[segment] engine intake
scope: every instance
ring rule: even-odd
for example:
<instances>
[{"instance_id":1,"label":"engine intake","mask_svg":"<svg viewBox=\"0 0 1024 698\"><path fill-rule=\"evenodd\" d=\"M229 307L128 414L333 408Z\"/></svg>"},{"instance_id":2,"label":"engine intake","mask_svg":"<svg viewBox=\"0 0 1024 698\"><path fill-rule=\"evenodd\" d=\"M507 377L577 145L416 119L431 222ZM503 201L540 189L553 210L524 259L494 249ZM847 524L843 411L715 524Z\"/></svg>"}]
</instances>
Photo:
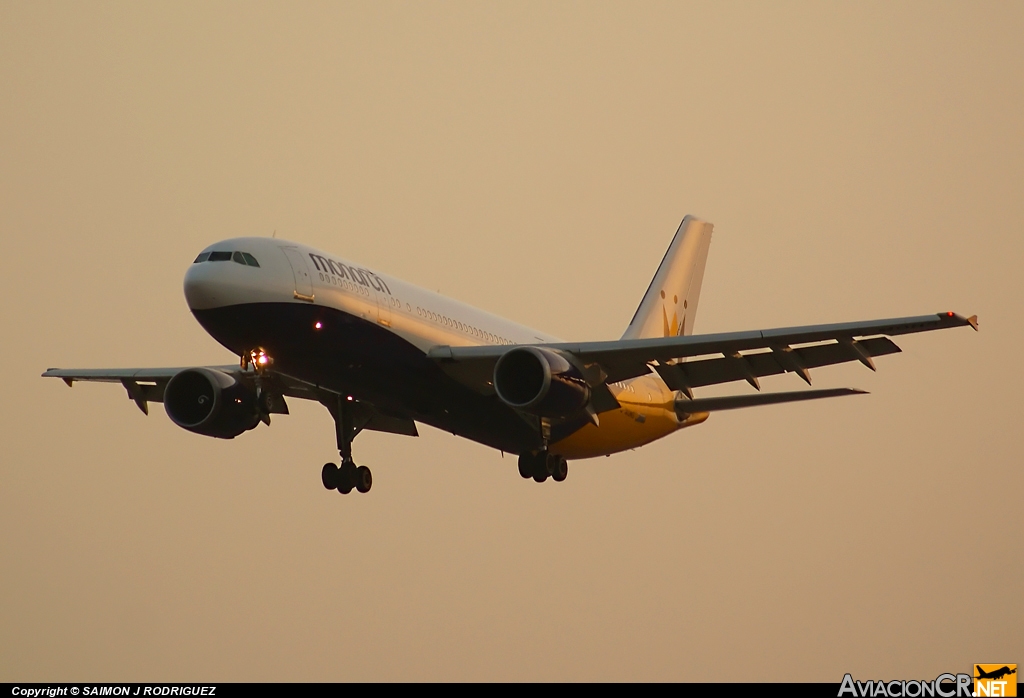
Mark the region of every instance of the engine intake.
<instances>
[{"instance_id":1,"label":"engine intake","mask_svg":"<svg viewBox=\"0 0 1024 698\"><path fill-rule=\"evenodd\" d=\"M590 388L579 369L563 355L558 352L537 347L520 347L509 351L502 356L495 365L493 383L499 398L511 407L540 416L551 417L565 417L584 409L590 398Z\"/></svg>"},{"instance_id":2,"label":"engine intake","mask_svg":"<svg viewBox=\"0 0 1024 698\"><path fill-rule=\"evenodd\" d=\"M220 438L230 439L256 426L260 422L255 391L245 383L225 372L204 368L184 369L173 376L167 384L164 393L164 406L168 416L178 426L195 433Z\"/></svg>"}]
</instances>

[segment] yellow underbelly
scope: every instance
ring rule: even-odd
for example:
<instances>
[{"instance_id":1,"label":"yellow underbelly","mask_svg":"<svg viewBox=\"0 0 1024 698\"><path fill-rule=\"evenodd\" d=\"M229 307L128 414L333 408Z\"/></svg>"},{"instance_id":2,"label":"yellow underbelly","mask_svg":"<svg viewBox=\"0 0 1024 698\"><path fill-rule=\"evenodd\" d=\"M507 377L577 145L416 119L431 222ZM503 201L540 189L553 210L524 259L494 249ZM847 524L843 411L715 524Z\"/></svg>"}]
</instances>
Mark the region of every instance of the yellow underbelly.
<instances>
[{"instance_id":1,"label":"yellow underbelly","mask_svg":"<svg viewBox=\"0 0 1024 698\"><path fill-rule=\"evenodd\" d=\"M668 435L681 428L701 423L707 419L708 413L693 414L681 423L675 413L672 402L660 403L630 403L620 400L621 408L599 415L600 426L589 424L566 438L551 445L550 451L563 456L569 460L597 457L638 447Z\"/></svg>"}]
</instances>

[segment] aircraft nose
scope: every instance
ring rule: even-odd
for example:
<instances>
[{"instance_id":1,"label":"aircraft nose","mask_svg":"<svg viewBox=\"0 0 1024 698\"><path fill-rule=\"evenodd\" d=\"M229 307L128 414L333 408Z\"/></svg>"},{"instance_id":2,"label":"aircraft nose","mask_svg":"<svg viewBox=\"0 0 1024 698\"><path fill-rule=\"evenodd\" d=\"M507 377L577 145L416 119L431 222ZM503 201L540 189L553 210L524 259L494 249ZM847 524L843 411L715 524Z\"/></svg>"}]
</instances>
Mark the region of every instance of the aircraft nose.
<instances>
[{"instance_id":1,"label":"aircraft nose","mask_svg":"<svg viewBox=\"0 0 1024 698\"><path fill-rule=\"evenodd\" d=\"M183 284L185 298L190 310L202 310L221 306L225 304L228 285L222 269L225 265L210 263L193 263L185 275Z\"/></svg>"},{"instance_id":2,"label":"aircraft nose","mask_svg":"<svg viewBox=\"0 0 1024 698\"><path fill-rule=\"evenodd\" d=\"M294 281L291 269L277 247L262 239L238 238L217 243L201 253L185 273L183 285L186 302L192 312L241 304L290 301L294 292Z\"/></svg>"}]
</instances>

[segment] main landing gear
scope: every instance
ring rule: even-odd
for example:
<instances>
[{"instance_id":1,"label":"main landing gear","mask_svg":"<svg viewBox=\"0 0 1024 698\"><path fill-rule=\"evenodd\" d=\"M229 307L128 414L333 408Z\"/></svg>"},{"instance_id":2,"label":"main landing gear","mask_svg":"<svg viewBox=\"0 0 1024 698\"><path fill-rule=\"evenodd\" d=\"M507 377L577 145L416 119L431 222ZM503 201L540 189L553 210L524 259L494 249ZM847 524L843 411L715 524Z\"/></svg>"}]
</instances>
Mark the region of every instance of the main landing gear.
<instances>
[{"instance_id":1,"label":"main landing gear","mask_svg":"<svg viewBox=\"0 0 1024 698\"><path fill-rule=\"evenodd\" d=\"M339 395L336 406L331 412L335 420L337 443L341 460L340 467L332 463L327 463L323 466L321 476L324 487L329 490L335 489L342 494L348 494L354 489L361 493L367 493L372 488L372 472L365 466L357 466L352 457L352 442L358 432L353 428L351 403L344 395Z\"/></svg>"},{"instance_id":2,"label":"main landing gear","mask_svg":"<svg viewBox=\"0 0 1024 698\"><path fill-rule=\"evenodd\" d=\"M336 489L343 494L348 494L354 489L361 493L365 493L369 491L372 485L372 472L365 466L356 466L353 461L343 461L340 467L332 463L326 463L322 469L322 481L325 488L330 489Z\"/></svg>"},{"instance_id":3,"label":"main landing gear","mask_svg":"<svg viewBox=\"0 0 1024 698\"><path fill-rule=\"evenodd\" d=\"M550 477L557 482L565 481L569 469L566 459L562 456L549 453L546 449L535 453L524 453L519 456L518 466L520 475L525 479L533 479L538 483L546 481Z\"/></svg>"}]
</instances>

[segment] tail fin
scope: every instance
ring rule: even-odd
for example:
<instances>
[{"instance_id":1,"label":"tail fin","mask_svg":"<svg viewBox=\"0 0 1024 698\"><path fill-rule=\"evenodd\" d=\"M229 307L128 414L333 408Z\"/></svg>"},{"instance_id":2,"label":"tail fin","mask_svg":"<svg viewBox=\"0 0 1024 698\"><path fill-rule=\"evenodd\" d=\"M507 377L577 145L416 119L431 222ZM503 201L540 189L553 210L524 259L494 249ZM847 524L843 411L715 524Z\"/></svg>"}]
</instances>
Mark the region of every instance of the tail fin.
<instances>
[{"instance_id":1,"label":"tail fin","mask_svg":"<svg viewBox=\"0 0 1024 698\"><path fill-rule=\"evenodd\" d=\"M649 338L692 334L713 225L687 215L679 227L648 289L622 338L626 339Z\"/></svg>"}]
</instances>

